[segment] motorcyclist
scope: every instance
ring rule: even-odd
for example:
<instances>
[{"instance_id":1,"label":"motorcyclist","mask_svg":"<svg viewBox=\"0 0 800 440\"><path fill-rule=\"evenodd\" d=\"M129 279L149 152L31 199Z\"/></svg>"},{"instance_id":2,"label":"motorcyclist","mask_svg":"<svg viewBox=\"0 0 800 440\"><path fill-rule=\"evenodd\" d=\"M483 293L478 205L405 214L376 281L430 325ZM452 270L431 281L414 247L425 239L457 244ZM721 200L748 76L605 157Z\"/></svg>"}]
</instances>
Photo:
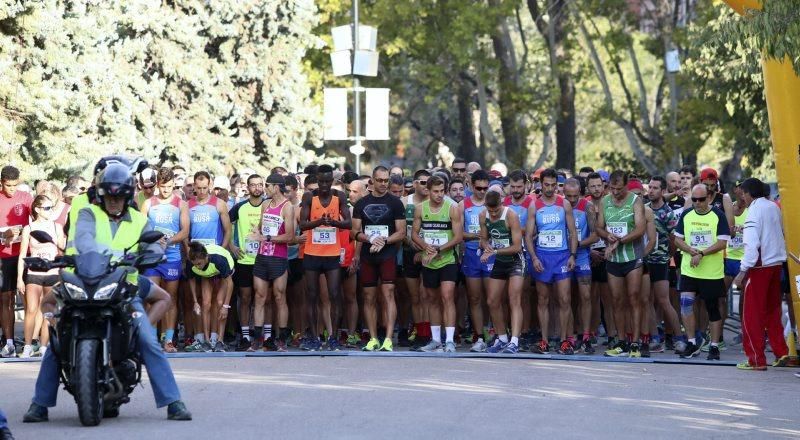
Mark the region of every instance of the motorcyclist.
<instances>
[{"instance_id":1,"label":"motorcyclist","mask_svg":"<svg viewBox=\"0 0 800 440\"><path fill-rule=\"evenodd\" d=\"M152 229L150 222L136 210L129 207L129 202L133 198L135 183L130 165L117 161L108 161L95 179L98 205L89 204L80 211L76 219L74 245L78 253L110 251L116 257L120 257L123 249L136 242L141 233ZM191 414L181 400L179 391L169 364L157 340L153 327L163 316L169 307L170 297L167 292L132 270L127 280L138 285L138 298L132 303L134 310L134 325L138 327L137 336L137 347L145 364L158 409L168 405L168 420L191 420ZM52 349L47 351L42 361L31 406L23 419L24 423L48 421L48 408L55 406L59 382L59 366ZM55 298L51 293L41 304L43 315L53 324L53 313L55 309ZM154 243L146 249L151 252L164 252L159 243ZM104 412L104 417L116 417L118 410ZM149 313L144 311L143 300L150 305Z\"/></svg>"}]
</instances>

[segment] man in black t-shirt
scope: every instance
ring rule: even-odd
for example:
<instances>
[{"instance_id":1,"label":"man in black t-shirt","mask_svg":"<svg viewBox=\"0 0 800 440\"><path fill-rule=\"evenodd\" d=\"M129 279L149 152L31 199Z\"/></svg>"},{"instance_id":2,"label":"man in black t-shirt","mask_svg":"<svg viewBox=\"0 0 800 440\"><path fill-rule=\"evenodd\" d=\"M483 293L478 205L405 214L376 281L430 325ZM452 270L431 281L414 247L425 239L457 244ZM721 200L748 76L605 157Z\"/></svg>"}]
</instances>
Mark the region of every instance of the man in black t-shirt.
<instances>
[{"instance_id":1,"label":"man in black t-shirt","mask_svg":"<svg viewBox=\"0 0 800 440\"><path fill-rule=\"evenodd\" d=\"M372 176L373 192L357 202L353 211L352 232L356 241L362 242L360 260L361 264L360 279L364 294L364 316L372 338L364 347L364 351L393 351L392 337L397 311L394 297L396 272L396 244L402 242L406 234L405 210L401 200L388 192L389 184L389 171L386 167L378 166L373 171ZM386 337L382 344L377 340L377 315L376 298L378 278L381 282L381 290L386 308Z\"/></svg>"}]
</instances>

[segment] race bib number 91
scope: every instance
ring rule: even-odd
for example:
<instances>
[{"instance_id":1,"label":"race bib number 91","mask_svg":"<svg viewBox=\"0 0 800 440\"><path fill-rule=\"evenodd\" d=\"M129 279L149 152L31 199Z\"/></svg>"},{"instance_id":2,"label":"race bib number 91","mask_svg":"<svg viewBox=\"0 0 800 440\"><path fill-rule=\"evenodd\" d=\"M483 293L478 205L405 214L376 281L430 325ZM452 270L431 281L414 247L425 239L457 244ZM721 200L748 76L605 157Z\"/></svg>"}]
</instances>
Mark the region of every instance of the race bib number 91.
<instances>
[{"instance_id":1,"label":"race bib number 91","mask_svg":"<svg viewBox=\"0 0 800 440\"><path fill-rule=\"evenodd\" d=\"M705 249L712 245L713 235L712 231L702 230L692 231L689 236L690 240L690 246L700 249Z\"/></svg>"}]
</instances>

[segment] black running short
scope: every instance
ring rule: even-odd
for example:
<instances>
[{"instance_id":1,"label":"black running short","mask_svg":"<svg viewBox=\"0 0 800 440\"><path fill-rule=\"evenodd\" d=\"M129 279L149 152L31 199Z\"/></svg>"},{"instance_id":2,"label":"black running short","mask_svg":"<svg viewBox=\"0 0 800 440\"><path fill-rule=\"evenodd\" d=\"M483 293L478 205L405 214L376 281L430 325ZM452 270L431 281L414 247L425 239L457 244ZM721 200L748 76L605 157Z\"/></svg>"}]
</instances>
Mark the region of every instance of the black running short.
<instances>
[{"instance_id":1,"label":"black running short","mask_svg":"<svg viewBox=\"0 0 800 440\"><path fill-rule=\"evenodd\" d=\"M513 261L508 262L502 261L497 261L493 264L490 276L491 279L507 280L513 276L520 276L522 277L526 275L525 264L524 259L518 258Z\"/></svg>"},{"instance_id":2,"label":"black running short","mask_svg":"<svg viewBox=\"0 0 800 440\"><path fill-rule=\"evenodd\" d=\"M253 269L253 276L265 281L274 281L287 273L288 267L288 261L286 258L280 257L257 255Z\"/></svg>"},{"instance_id":3,"label":"black running short","mask_svg":"<svg viewBox=\"0 0 800 440\"><path fill-rule=\"evenodd\" d=\"M616 263L609 261L605 263L608 274L618 277L625 277L631 272L641 267L642 267L643 263L641 259L635 260L623 263Z\"/></svg>"},{"instance_id":4,"label":"black running short","mask_svg":"<svg viewBox=\"0 0 800 440\"><path fill-rule=\"evenodd\" d=\"M241 264L236 261L235 268L233 279L234 285L239 288L253 288L253 271L254 265L245 264Z\"/></svg>"},{"instance_id":5,"label":"black running short","mask_svg":"<svg viewBox=\"0 0 800 440\"><path fill-rule=\"evenodd\" d=\"M591 265L592 275L592 282L604 283L608 283L608 276L606 268L606 263L605 261L595 265Z\"/></svg>"},{"instance_id":6,"label":"black running short","mask_svg":"<svg viewBox=\"0 0 800 440\"><path fill-rule=\"evenodd\" d=\"M17 283L18 257L12 257L0 259L0 292L16 292L17 288Z\"/></svg>"},{"instance_id":7,"label":"black running short","mask_svg":"<svg viewBox=\"0 0 800 440\"><path fill-rule=\"evenodd\" d=\"M414 263L414 257L417 252L412 249L407 247L403 249L403 273L405 278L419 278L423 268L421 263Z\"/></svg>"},{"instance_id":8,"label":"black running short","mask_svg":"<svg viewBox=\"0 0 800 440\"><path fill-rule=\"evenodd\" d=\"M305 271L326 272L332 271L340 268L340 256L318 256L305 254L303 260L303 268Z\"/></svg>"},{"instance_id":9,"label":"black running short","mask_svg":"<svg viewBox=\"0 0 800 440\"><path fill-rule=\"evenodd\" d=\"M459 269L457 264L453 263L438 269L432 269L425 267L422 268L422 278L424 287L429 288L439 288L442 282L457 282Z\"/></svg>"},{"instance_id":10,"label":"black running short","mask_svg":"<svg viewBox=\"0 0 800 440\"><path fill-rule=\"evenodd\" d=\"M38 285L44 287L51 287L55 285L58 281L58 274L52 274L48 275L41 273L43 274L38 274L34 272L28 272L26 268L23 276L23 280L25 284L31 284Z\"/></svg>"},{"instance_id":11,"label":"black running short","mask_svg":"<svg viewBox=\"0 0 800 440\"><path fill-rule=\"evenodd\" d=\"M669 263L647 263L646 266L648 267L650 279L651 283L662 281L669 281Z\"/></svg>"}]
</instances>

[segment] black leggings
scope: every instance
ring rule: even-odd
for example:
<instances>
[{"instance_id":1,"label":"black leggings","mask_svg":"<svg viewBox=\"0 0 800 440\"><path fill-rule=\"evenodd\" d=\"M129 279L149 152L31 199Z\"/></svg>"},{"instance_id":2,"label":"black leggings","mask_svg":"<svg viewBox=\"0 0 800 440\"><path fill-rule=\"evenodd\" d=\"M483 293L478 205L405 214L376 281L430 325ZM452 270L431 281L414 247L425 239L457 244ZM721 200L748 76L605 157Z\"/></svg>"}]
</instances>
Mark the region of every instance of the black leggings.
<instances>
[{"instance_id":1,"label":"black leggings","mask_svg":"<svg viewBox=\"0 0 800 440\"><path fill-rule=\"evenodd\" d=\"M324 274L327 283L329 300L332 309L337 303L338 295L341 288L341 271L339 267L335 269L322 273L318 271L306 271L306 305L308 312L308 325L311 330L308 332L309 336L316 337L315 332L318 321L318 310L317 305L319 298L319 278L320 274Z\"/></svg>"}]
</instances>

